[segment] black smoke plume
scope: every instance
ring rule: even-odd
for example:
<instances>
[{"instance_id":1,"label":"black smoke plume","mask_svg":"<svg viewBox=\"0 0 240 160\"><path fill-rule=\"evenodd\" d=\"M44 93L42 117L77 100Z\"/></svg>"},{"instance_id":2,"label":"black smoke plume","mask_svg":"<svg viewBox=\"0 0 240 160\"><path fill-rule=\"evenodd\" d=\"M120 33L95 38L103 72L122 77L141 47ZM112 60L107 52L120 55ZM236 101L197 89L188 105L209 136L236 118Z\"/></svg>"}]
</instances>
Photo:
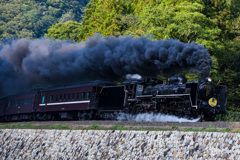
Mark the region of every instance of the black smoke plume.
<instances>
[{"instance_id":1,"label":"black smoke plume","mask_svg":"<svg viewBox=\"0 0 240 160\"><path fill-rule=\"evenodd\" d=\"M143 37L136 39L130 36L120 37L110 36L103 39L100 34L90 38L86 42L80 43L75 43L67 41L55 41L48 39L40 39L30 40L26 39L14 40L7 44L0 46L0 97L11 93L15 93L34 85L43 84L49 85L99 79L115 79L120 78L128 74L139 74L143 76L156 76L160 71L169 72L177 72L183 69L194 69L205 75L209 74L212 64L212 60L207 50L204 46L193 43L187 44L174 39L153 41Z\"/></svg>"}]
</instances>

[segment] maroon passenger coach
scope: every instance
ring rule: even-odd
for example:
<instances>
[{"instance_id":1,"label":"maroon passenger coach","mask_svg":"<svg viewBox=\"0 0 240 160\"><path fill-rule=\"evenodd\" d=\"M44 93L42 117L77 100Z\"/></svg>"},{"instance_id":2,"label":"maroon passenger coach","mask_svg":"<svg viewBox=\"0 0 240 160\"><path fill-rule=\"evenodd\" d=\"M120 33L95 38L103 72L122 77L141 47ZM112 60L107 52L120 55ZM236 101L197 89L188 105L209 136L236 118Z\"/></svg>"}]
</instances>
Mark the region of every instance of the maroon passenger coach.
<instances>
[{"instance_id":1,"label":"maroon passenger coach","mask_svg":"<svg viewBox=\"0 0 240 160\"><path fill-rule=\"evenodd\" d=\"M109 92L107 86L116 86L116 84L112 82L104 81L92 81L92 82L60 87L55 87L24 94L14 95L3 98L0 99L0 120L4 121L37 120L48 120L71 119L95 119L100 110L108 109L109 105L104 102L98 100L102 97L111 98L111 94L115 96L120 92ZM122 90L121 95L123 95L124 90L122 86L120 89ZM112 99L118 104L119 101ZM122 104L119 105L122 106Z\"/></svg>"},{"instance_id":2,"label":"maroon passenger coach","mask_svg":"<svg viewBox=\"0 0 240 160\"><path fill-rule=\"evenodd\" d=\"M91 119L95 116L95 112L98 108L98 99L99 93L101 90L103 86L111 85L115 84L111 82L99 81L93 81L93 82L74 85L62 87L55 88L43 90L39 92L39 96L37 104L38 104L36 112L37 114L37 119L43 119L43 120L47 119L51 120L52 119L77 119Z\"/></svg>"},{"instance_id":3,"label":"maroon passenger coach","mask_svg":"<svg viewBox=\"0 0 240 160\"><path fill-rule=\"evenodd\" d=\"M33 119L34 105L34 101L36 97L37 92L31 92L33 93L28 93L16 95L8 96L7 99L7 104L5 100L5 119L6 121L17 120L26 120Z\"/></svg>"}]
</instances>

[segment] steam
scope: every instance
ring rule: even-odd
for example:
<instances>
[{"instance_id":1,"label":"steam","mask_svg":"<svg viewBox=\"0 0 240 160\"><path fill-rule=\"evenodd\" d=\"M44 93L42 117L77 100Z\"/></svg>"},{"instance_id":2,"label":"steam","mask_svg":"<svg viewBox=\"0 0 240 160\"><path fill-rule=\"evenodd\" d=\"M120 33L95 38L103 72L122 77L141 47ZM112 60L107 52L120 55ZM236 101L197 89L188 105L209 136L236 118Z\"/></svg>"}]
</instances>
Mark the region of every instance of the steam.
<instances>
[{"instance_id":1,"label":"steam","mask_svg":"<svg viewBox=\"0 0 240 160\"><path fill-rule=\"evenodd\" d=\"M32 40L26 39L13 40L6 44L0 46L0 97L12 93L21 91L39 85L47 86L56 84L60 85L70 83L100 79L116 80L128 74L138 74L144 76L156 76L160 71L165 72L173 71L177 72L183 69L193 69L205 75L209 74L212 64L212 60L205 47L194 43L186 44L174 39L153 41L143 37L136 39L130 36L117 37L111 36L104 38L100 35L96 35L90 38L85 42L77 43L66 41L54 41L50 39L36 39Z\"/></svg>"},{"instance_id":2,"label":"steam","mask_svg":"<svg viewBox=\"0 0 240 160\"><path fill-rule=\"evenodd\" d=\"M142 122L195 122L199 121L200 118L193 119L181 118L178 117L173 115L167 115L159 113L156 114L152 113L144 113L135 115L122 113L119 113L117 116L117 120L121 121L125 121Z\"/></svg>"},{"instance_id":3,"label":"steam","mask_svg":"<svg viewBox=\"0 0 240 160\"><path fill-rule=\"evenodd\" d=\"M137 74L127 74L126 77L126 79L141 79L143 77L141 75Z\"/></svg>"}]
</instances>

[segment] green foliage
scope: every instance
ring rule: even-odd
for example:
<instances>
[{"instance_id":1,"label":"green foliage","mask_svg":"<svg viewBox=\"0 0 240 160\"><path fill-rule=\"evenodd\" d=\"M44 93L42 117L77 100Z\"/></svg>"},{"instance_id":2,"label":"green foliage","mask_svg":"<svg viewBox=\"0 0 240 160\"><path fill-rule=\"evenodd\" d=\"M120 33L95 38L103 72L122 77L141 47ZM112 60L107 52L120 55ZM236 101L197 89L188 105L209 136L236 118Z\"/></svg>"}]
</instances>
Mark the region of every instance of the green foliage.
<instances>
[{"instance_id":1,"label":"green foliage","mask_svg":"<svg viewBox=\"0 0 240 160\"><path fill-rule=\"evenodd\" d=\"M30 128L32 126L31 122L29 122L23 126L27 127L25 128Z\"/></svg>"},{"instance_id":2,"label":"green foliage","mask_svg":"<svg viewBox=\"0 0 240 160\"><path fill-rule=\"evenodd\" d=\"M225 42L225 44L226 48L220 52L219 53L218 58L219 64L221 64L218 69L221 76L220 83L221 84L227 85L228 89L228 109L240 111L240 100L239 102L240 96L240 48L239 44L240 42L240 37L238 37L231 41L229 41Z\"/></svg>"},{"instance_id":3,"label":"green foliage","mask_svg":"<svg viewBox=\"0 0 240 160\"><path fill-rule=\"evenodd\" d=\"M209 18L205 15L201 13L204 7L204 6L198 3L185 2L175 5L161 6L163 5L151 6L147 6L144 10L143 14L140 16L142 20L141 27L145 31L144 35L148 35L153 34L156 39L163 39L176 38L183 42L189 42L195 41L206 46L210 51L213 51L215 46L221 45L217 38L221 31L218 27L215 26L214 21Z\"/></svg>"},{"instance_id":4,"label":"green foliage","mask_svg":"<svg viewBox=\"0 0 240 160\"><path fill-rule=\"evenodd\" d=\"M128 11L128 7L124 7L130 3L122 0L91 0L89 4L87 6L85 11L85 15L82 24L84 25L83 26L79 35L79 39L82 40L86 40L88 36L93 36L96 32L100 33L104 36L115 35L120 35L121 30L121 26L119 22L120 17L118 16L124 14Z\"/></svg>"},{"instance_id":5,"label":"green foliage","mask_svg":"<svg viewBox=\"0 0 240 160\"><path fill-rule=\"evenodd\" d=\"M172 129L177 130L178 128L179 127L175 125L171 127Z\"/></svg>"},{"instance_id":6,"label":"green foliage","mask_svg":"<svg viewBox=\"0 0 240 160\"><path fill-rule=\"evenodd\" d=\"M233 129L229 128L225 128L221 130L219 131L221 132L229 132Z\"/></svg>"},{"instance_id":7,"label":"green foliage","mask_svg":"<svg viewBox=\"0 0 240 160\"><path fill-rule=\"evenodd\" d=\"M64 129L69 129L69 126L65 125L54 125L49 128L54 129L61 129L59 130Z\"/></svg>"},{"instance_id":8,"label":"green foliage","mask_svg":"<svg viewBox=\"0 0 240 160\"><path fill-rule=\"evenodd\" d=\"M15 125L18 127L19 127L23 126L20 124Z\"/></svg>"},{"instance_id":9,"label":"green foliage","mask_svg":"<svg viewBox=\"0 0 240 160\"><path fill-rule=\"evenodd\" d=\"M116 130L123 130L124 128L124 126L120 125L114 125L110 127L107 129Z\"/></svg>"},{"instance_id":10,"label":"green foliage","mask_svg":"<svg viewBox=\"0 0 240 160\"><path fill-rule=\"evenodd\" d=\"M223 121L238 122L240 121L240 112L232 111L228 111L227 114L221 116L221 118L217 117L219 118L217 120L221 119L220 120L222 119Z\"/></svg>"},{"instance_id":11,"label":"green foliage","mask_svg":"<svg viewBox=\"0 0 240 160\"><path fill-rule=\"evenodd\" d=\"M54 37L56 39L74 39L72 40L77 41L78 39L78 34L80 33L81 25L82 27L81 23L76 22L72 21L69 21L65 23L59 23L55 25L53 25L49 30L48 28L48 32L49 33L45 34L45 36L50 38Z\"/></svg>"},{"instance_id":12,"label":"green foliage","mask_svg":"<svg viewBox=\"0 0 240 160\"><path fill-rule=\"evenodd\" d=\"M91 127L91 129L100 129L100 126L96 124L93 124Z\"/></svg>"},{"instance_id":13,"label":"green foliage","mask_svg":"<svg viewBox=\"0 0 240 160\"><path fill-rule=\"evenodd\" d=\"M25 0L11 0L9 1L0 1L0 40L6 38L38 38L44 36L44 35L49 27L59 22L65 22L71 20L81 21L84 12L84 8L89 1L90 0L47 0L43 1L33 0L29 1Z\"/></svg>"}]
</instances>

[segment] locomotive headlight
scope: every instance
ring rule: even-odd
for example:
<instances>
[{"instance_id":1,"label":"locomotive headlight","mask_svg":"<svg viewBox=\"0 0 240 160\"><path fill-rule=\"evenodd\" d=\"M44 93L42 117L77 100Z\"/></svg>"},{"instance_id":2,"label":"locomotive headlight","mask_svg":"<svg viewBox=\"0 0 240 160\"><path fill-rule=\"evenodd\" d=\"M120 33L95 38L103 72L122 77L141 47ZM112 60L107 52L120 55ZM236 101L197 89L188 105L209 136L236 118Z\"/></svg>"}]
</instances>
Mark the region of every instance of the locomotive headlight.
<instances>
[{"instance_id":1,"label":"locomotive headlight","mask_svg":"<svg viewBox=\"0 0 240 160\"><path fill-rule=\"evenodd\" d=\"M207 82L211 82L213 80L209 77L207 77Z\"/></svg>"}]
</instances>

